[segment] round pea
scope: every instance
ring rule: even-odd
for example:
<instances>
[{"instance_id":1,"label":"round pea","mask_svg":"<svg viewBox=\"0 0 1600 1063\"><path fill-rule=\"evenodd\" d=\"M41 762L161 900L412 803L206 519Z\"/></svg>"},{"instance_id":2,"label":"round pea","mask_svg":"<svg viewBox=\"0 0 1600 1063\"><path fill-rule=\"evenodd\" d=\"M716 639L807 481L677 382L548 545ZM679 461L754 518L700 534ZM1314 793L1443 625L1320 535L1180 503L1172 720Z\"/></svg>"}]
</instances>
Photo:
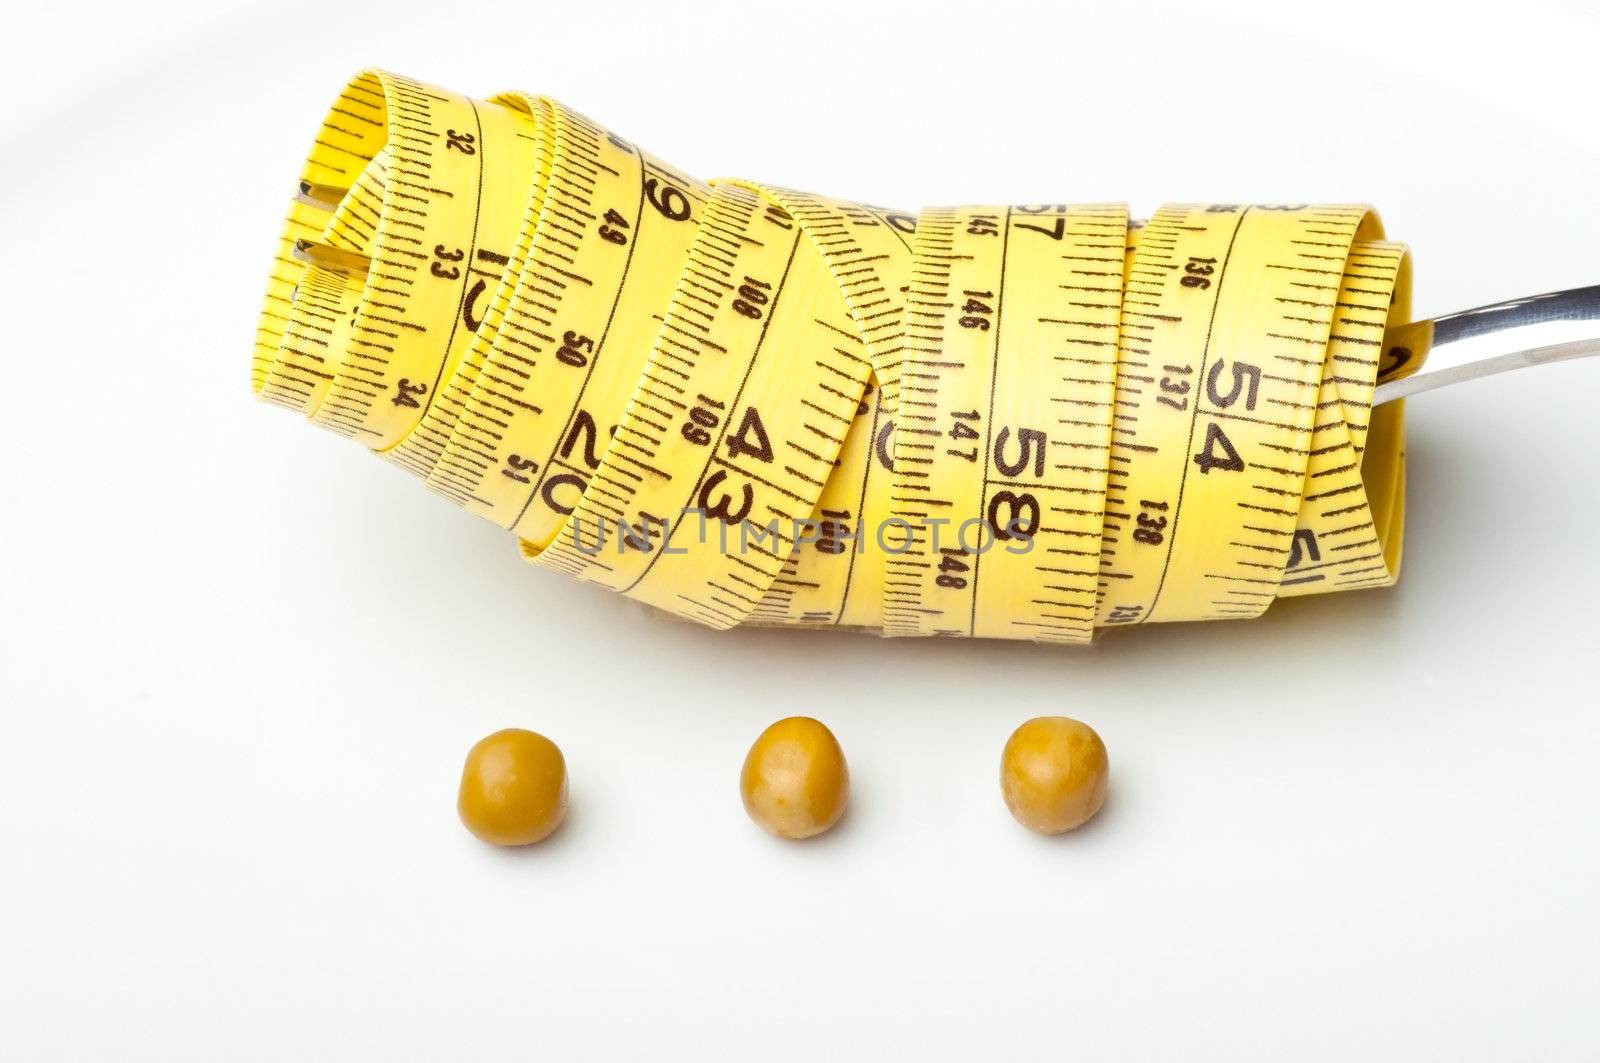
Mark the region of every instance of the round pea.
<instances>
[{"instance_id":1,"label":"round pea","mask_svg":"<svg viewBox=\"0 0 1600 1063\"><path fill-rule=\"evenodd\" d=\"M1098 734L1086 724L1063 716L1033 718L1016 729L1006 743L1001 760L1000 779L1004 800L1014 818L1025 827L1040 834L1061 834L1084 824L1100 810L1106 794L1109 766L1105 745Z\"/></svg>"},{"instance_id":2,"label":"round pea","mask_svg":"<svg viewBox=\"0 0 1600 1063\"><path fill-rule=\"evenodd\" d=\"M768 832L784 839L803 839L827 831L840 819L847 805L849 780L847 764L837 739L825 725L810 717L790 717L772 724L756 739L745 759L741 776L741 790L744 806L751 819Z\"/></svg>"},{"instance_id":3,"label":"round pea","mask_svg":"<svg viewBox=\"0 0 1600 1063\"><path fill-rule=\"evenodd\" d=\"M491 734L474 745L466 757L458 797L458 813L464 826L481 841L500 846L519 846L538 842L553 832L563 821L567 807L567 778L564 758L559 748L543 735L512 727Z\"/></svg>"}]
</instances>

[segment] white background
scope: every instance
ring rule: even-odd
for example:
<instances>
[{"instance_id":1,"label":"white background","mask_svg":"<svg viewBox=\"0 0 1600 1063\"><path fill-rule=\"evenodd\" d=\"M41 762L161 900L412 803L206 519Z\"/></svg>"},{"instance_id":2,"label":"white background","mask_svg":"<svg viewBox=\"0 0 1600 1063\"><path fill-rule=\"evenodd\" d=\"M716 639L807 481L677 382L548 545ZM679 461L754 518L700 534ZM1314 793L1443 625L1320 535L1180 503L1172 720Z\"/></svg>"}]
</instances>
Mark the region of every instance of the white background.
<instances>
[{"instance_id":1,"label":"white background","mask_svg":"<svg viewBox=\"0 0 1600 1063\"><path fill-rule=\"evenodd\" d=\"M291 178L327 103L354 70L373 63L480 96L511 87L557 95L692 173L745 175L886 203L1127 199L1142 214L1168 199L1372 201L1415 251L1421 314L1600 280L1594 61L1600 30L1583 0L1554 5L1253 4L735 3L172 3L13 4L0 19L0 359L0 1057L8 1061L176 1060L1593 1059L1600 1048L1600 783L1595 686L1600 365L1566 365L1429 395L1413 402L1407 569L1399 589L1285 602L1260 621L1122 631L1089 650L691 628L521 562L512 540L350 444L250 399L246 370L260 288ZM740 757L762 726L803 711L834 726L854 770L852 811L834 834L805 846L776 843L746 822L735 789ZM480 735L513 724L550 734L570 759L573 814L557 838L526 852L488 850L455 822L460 758ZM1042 841L1014 826L998 798L996 759L1010 729L1037 713L1075 714L1101 730L1113 760L1112 796L1098 821L1072 836Z\"/></svg>"}]
</instances>

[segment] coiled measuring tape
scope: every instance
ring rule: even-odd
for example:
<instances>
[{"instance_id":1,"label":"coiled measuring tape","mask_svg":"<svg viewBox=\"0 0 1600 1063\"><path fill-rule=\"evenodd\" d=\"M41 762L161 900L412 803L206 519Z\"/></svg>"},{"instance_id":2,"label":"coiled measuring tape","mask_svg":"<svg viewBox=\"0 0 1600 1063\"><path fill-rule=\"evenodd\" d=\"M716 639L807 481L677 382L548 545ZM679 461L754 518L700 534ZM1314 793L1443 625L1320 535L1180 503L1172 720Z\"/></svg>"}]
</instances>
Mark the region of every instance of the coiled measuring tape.
<instances>
[{"instance_id":1,"label":"coiled measuring tape","mask_svg":"<svg viewBox=\"0 0 1600 1063\"><path fill-rule=\"evenodd\" d=\"M1084 642L1101 626L1258 616L1275 598L1393 583L1399 571L1404 492L1403 403L1371 404L1379 378L1414 372L1427 350L1425 330L1401 348L1385 332L1410 320L1408 255L1365 206L1170 205L1139 223L1120 205L977 206L908 213L742 181L698 182L553 100L508 93L480 102L385 72L366 72L345 86L315 139L282 235L258 330L251 380L258 395L364 444L455 503L517 534L527 558L719 629L743 623L869 628L891 635L951 635Z\"/></svg>"}]
</instances>

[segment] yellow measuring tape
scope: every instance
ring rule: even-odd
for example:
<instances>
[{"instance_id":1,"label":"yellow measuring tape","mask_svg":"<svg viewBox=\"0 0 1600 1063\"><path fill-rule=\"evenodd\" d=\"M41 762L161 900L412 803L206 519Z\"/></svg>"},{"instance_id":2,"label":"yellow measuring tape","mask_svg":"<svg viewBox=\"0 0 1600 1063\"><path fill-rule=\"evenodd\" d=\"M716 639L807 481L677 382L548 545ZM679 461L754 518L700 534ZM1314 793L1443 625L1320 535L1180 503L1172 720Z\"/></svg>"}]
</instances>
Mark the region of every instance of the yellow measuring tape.
<instances>
[{"instance_id":1,"label":"yellow measuring tape","mask_svg":"<svg viewBox=\"0 0 1600 1063\"><path fill-rule=\"evenodd\" d=\"M1365 206L1168 205L1141 224L1118 205L978 206L899 212L744 181L698 182L553 100L509 93L481 102L384 72L366 72L347 84L316 136L282 236L257 335L251 381L258 395L357 440L423 479L437 493L517 534L527 558L718 628L748 623L869 628L893 635L952 635L1085 642L1099 626L1257 616L1277 597L1392 584L1398 572L1403 514L1403 403L1370 406L1386 360L1385 329L1409 321L1409 257ZM1414 372L1425 350L1396 355Z\"/></svg>"}]
</instances>

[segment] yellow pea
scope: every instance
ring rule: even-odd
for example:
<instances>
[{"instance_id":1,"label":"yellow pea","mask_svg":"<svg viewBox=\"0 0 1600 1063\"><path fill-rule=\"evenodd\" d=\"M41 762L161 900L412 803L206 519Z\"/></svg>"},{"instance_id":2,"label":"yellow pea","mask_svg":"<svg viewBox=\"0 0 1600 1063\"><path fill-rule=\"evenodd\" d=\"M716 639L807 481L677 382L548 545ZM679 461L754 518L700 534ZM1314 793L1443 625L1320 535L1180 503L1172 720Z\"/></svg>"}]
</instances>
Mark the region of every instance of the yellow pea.
<instances>
[{"instance_id":1,"label":"yellow pea","mask_svg":"<svg viewBox=\"0 0 1600 1063\"><path fill-rule=\"evenodd\" d=\"M466 757L458 797L458 816L469 831L481 840L497 846L520 846L543 840L561 824L567 809L567 779L564 758L558 747L546 737L527 730L512 728L495 732L476 743Z\"/></svg>"},{"instance_id":2,"label":"yellow pea","mask_svg":"<svg viewBox=\"0 0 1600 1063\"><path fill-rule=\"evenodd\" d=\"M844 813L848 797L848 768L838 740L826 726L810 717L790 717L772 724L756 739L745 759L741 776L741 791L745 809L755 823L780 838L801 839L817 835L831 828Z\"/></svg>"},{"instance_id":3,"label":"yellow pea","mask_svg":"<svg viewBox=\"0 0 1600 1063\"><path fill-rule=\"evenodd\" d=\"M1041 834L1061 834L1084 824L1098 812L1106 796L1109 766L1106 749L1099 735L1090 726L1069 718L1056 716L1031 719L1013 731L1002 753L1000 778L1004 800L1014 818L1026 828Z\"/></svg>"}]
</instances>

